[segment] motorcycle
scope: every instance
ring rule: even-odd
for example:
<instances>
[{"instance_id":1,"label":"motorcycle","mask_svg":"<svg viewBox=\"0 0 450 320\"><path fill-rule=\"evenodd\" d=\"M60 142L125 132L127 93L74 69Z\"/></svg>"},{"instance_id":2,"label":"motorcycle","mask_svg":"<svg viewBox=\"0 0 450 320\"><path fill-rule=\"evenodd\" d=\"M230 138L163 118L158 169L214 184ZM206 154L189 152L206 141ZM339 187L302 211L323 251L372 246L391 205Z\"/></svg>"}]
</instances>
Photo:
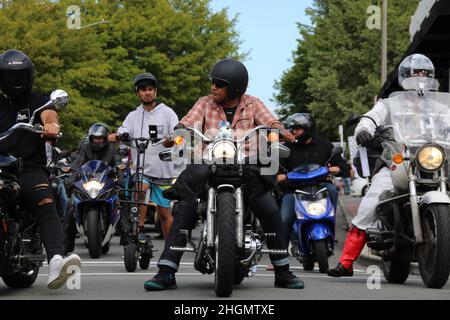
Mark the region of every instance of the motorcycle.
<instances>
[{"instance_id":1,"label":"motorcycle","mask_svg":"<svg viewBox=\"0 0 450 320\"><path fill-rule=\"evenodd\" d=\"M254 231L250 222L249 211L244 202L244 192L246 184L244 174L249 168L245 166L245 146L251 136L264 130L274 133L272 128L260 126L253 129L243 139L234 139L229 125L226 121L219 129L214 139L210 139L194 128L187 128L188 133L200 138L207 148L203 163L209 164L210 174L207 184L206 211L202 214L204 225L198 246L189 238L187 230L181 230L186 235L188 247L171 247L170 250L196 253L194 265L195 269L204 274L215 274L215 294L220 297L227 297L232 294L233 286L241 283L245 277L250 277L255 274L257 265L263 254L285 254L288 250L278 249L263 249L267 238L276 235L272 234L260 235ZM164 161L168 161L180 154L179 149L182 144L192 149L193 138L177 136L175 140L176 145L172 148L160 153L160 158ZM277 152L284 157L289 157L290 150L276 142L269 142L270 151ZM228 172L225 176L216 174L221 168ZM236 164L227 164L227 159Z\"/></svg>"},{"instance_id":2,"label":"motorcycle","mask_svg":"<svg viewBox=\"0 0 450 320\"><path fill-rule=\"evenodd\" d=\"M293 256L297 258L302 265L304 270L310 271L314 269L315 262L318 262L320 273L324 273L329 269L328 257L332 255L334 251L336 214L327 189L321 185L330 174L328 167L323 167L316 164L300 166L287 174L287 181L296 187L294 192L296 221L293 226L292 233L292 243L291 252ZM342 148L334 148L332 156L339 155L342 153Z\"/></svg>"},{"instance_id":3,"label":"motorcycle","mask_svg":"<svg viewBox=\"0 0 450 320\"><path fill-rule=\"evenodd\" d=\"M389 283L404 283L409 275L410 263L417 261L422 279L426 286L432 288L441 288L446 284L450 271L450 199L447 193L447 167L448 163L446 151L450 146L448 137L450 118L450 94L438 92L408 91L394 93L384 101L389 111L386 126L378 125L374 119L364 116L372 121L377 128L372 143L381 145L383 149L379 164L386 166L389 170L394 189L385 191L379 195L379 203L376 210L380 221L378 226L367 229L368 247L372 249L373 253L381 257L384 276ZM361 117L351 120L352 124L357 122Z\"/></svg>"},{"instance_id":4,"label":"motorcycle","mask_svg":"<svg viewBox=\"0 0 450 320\"><path fill-rule=\"evenodd\" d=\"M151 258L153 257L153 245L149 236L145 241L138 241L139 230L140 210L142 206L146 206L148 212L151 206L156 214L155 206L150 203L150 190L142 191L144 179L145 152L150 142L153 147L163 143L163 139L158 139L157 128L151 125L149 128L149 138L144 137L136 138L130 138L128 134L124 134L118 137L123 142L131 143L134 142L137 151L136 162L136 173L133 178L130 170L131 162L130 149L126 153L123 146L124 154L128 154L123 159L123 172L125 184L123 188L119 190L119 200L121 219L121 223L123 224L125 241L124 246L124 259L125 269L129 272L135 272L138 262L141 269L145 270L149 267ZM147 214L147 219L156 216Z\"/></svg>"},{"instance_id":5,"label":"motorcycle","mask_svg":"<svg viewBox=\"0 0 450 320\"><path fill-rule=\"evenodd\" d=\"M99 258L102 254L106 254L110 248L110 241L115 234L116 228L120 215L116 208L117 194L114 179L113 181L114 172L111 167L100 161L96 160L92 160L87 162L77 171L80 176L78 180L74 182L72 195L74 211L73 210L76 228L83 238L88 248L89 254L92 258Z\"/></svg>"},{"instance_id":6,"label":"motorcycle","mask_svg":"<svg viewBox=\"0 0 450 320\"><path fill-rule=\"evenodd\" d=\"M42 263L45 259L42 242L39 235L39 228L36 219L26 209L23 205L21 199L21 189L18 183L17 176L22 169L22 161L10 155L0 155L0 275L7 286L11 288L26 288L31 286L36 280ZM59 110L65 106L68 102L68 94L62 90L55 90L50 97L50 101L34 111L29 123L18 123L8 130L0 135L0 143L7 140L7 138L18 131L28 131L37 134L42 134L43 130L41 124L33 125L34 119L38 112L49 109Z\"/></svg>"}]
</instances>

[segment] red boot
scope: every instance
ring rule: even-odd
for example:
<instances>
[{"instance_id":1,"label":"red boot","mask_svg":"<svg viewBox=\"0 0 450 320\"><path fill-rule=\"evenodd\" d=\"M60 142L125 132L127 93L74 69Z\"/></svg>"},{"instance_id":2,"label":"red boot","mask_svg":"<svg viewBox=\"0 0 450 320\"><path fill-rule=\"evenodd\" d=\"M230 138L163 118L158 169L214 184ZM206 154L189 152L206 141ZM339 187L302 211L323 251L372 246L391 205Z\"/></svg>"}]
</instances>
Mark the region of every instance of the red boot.
<instances>
[{"instance_id":1,"label":"red boot","mask_svg":"<svg viewBox=\"0 0 450 320\"><path fill-rule=\"evenodd\" d=\"M365 231L359 229L352 225L348 233L340 261L336 267L327 271L327 275L335 277L348 276L353 276L353 270L352 266L354 261L358 258L362 251L367 241L366 235Z\"/></svg>"}]
</instances>

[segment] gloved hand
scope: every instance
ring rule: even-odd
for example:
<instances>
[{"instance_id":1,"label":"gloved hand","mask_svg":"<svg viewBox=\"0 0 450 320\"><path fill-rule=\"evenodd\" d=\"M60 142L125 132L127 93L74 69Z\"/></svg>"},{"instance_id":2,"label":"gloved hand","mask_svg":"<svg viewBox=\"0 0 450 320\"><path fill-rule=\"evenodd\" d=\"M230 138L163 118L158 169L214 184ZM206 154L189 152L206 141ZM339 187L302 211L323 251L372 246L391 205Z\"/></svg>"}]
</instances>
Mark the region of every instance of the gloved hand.
<instances>
[{"instance_id":1,"label":"gloved hand","mask_svg":"<svg viewBox=\"0 0 450 320\"><path fill-rule=\"evenodd\" d=\"M360 132L359 132L356 138L356 142L360 145L364 147L366 147L370 144L372 140L372 136L368 131L364 130Z\"/></svg>"}]
</instances>

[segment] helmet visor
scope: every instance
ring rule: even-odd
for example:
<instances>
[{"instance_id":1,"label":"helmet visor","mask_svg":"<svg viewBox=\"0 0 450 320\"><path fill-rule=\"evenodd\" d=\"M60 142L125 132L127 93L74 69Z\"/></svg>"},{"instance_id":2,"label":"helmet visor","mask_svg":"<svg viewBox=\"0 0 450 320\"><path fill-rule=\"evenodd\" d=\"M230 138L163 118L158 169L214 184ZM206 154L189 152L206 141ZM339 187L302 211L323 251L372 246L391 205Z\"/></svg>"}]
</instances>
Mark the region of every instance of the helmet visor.
<instances>
[{"instance_id":1,"label":"helmet visor","mask_svg":"<svg viewBox=\"0 0 450 320\"><path fill-rule=\"evenodd\" d=\"M32 73L30 69L21 69L17 70L0 70L0 84L1 88L5 89L8 91L11 89L16 89L31 88L33 80Z\"/></svg>"}]
</instances>

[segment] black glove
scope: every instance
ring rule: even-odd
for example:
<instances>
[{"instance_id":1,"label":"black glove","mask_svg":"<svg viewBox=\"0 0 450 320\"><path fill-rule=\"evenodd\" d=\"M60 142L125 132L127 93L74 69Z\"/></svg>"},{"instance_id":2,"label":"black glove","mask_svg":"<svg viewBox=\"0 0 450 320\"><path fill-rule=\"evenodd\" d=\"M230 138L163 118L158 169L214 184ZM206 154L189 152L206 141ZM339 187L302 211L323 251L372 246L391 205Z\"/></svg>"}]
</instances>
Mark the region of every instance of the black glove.
<instances>
[{"instance_id":1,"label":"black glove","mask_svg":"<svg viewBox=\"0 0 450 320\"><path fill-rule=\"evenodd\" d=\"M364 130L360 132L359 132L356 138L356 142L360 145L364 147L366 147L370 144L372 140L372 136L368 131Z\"/></svg>"}]
</instances>

